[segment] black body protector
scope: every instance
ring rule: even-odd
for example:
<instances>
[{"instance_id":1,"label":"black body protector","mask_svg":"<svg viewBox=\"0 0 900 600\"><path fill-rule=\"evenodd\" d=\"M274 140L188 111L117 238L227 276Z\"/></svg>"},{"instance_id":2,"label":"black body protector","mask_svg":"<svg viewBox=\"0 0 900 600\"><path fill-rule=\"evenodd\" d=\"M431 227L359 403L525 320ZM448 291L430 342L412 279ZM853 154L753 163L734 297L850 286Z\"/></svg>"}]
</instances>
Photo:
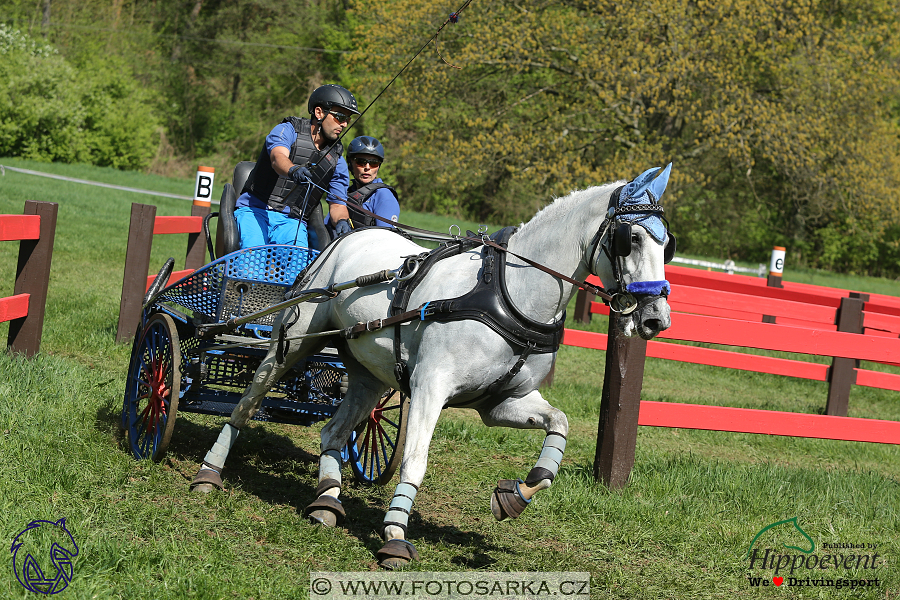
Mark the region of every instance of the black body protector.
<instances>
[{"instance_id":1,"label":"black body protector","mask_svg":"<svg viewBox=\"0 0 900 600\"><path fill-rule=\"evenodd\" d=\"M399 196L394 188L382 182L374 182L361 186L357 187L357 182L354 180L348 193L348 200L357 205L362 206L367 199L379 189L388 189L399 202ZM347 207L350 217L351 223L354 228L377 226L378 222L373 216L366 215L348 203Z\"/></svg>"},{"instance_id":2,"label":"black body protector","mask_svg":"<svg viewBox=\"0 0 900 600\"><path fill-rule=\"evenodd\" d=\"M327 153L318 150L312 140L310 119L293 117L284 118L283 123L290 123L297 134L297 140L290 149L289 159L296 165L306 166L312 173L313 186L297 186L291 178L277 174L272 166L271 159L264 143L256 164L242 190L266 201L270 209L281 212L286 206L290 206L290 217L307 221L312 210L319 207L319 202L324 192L321 188L326 188L343 150L342 145L338 142L333 145Z\"/></svg>"}]
</instances>

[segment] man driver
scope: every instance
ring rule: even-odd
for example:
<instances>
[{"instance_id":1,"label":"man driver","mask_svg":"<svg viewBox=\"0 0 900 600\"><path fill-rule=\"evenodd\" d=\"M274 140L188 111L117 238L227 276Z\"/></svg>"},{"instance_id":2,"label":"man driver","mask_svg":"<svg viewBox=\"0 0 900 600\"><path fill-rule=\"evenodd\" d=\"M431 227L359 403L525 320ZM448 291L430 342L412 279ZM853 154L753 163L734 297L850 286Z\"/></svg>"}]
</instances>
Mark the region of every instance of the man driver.
<instances>
[{"instance_id":1,"label":"man driver","mask_svg":"<svg viewBox=\"0 0 900 600\"><path fill-rule=\"evenodd\" d=\"M289 117L273 128L266 138L256 163L236 203L235 216L240 233L241 248L269 244L285 244L309 246L307 224L313 210L320 210L320 201L326 190L330 221L336 224L333 229L335 236L350 232L349 214L343 200L347 195L349 175L341 144L337 141L353 114L359 114L355 98L349 91L338 85L328 84L315 89L308 101L309 119Z\"/></svg>"}]
</instances>

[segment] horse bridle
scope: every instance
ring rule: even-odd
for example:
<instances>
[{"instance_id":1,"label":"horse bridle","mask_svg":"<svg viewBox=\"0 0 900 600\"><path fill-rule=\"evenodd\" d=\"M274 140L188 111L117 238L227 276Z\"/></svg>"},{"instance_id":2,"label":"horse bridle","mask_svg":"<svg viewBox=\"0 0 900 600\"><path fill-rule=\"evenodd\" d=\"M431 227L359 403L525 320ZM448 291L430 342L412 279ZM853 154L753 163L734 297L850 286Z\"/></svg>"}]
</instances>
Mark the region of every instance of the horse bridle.
<instances>
[{"instance_id":1,"label":"horse bridle","mask_svg":"<svg viewBox=\"0 0 900 600\"><path fill-rule=\"evenodd\" d=\"M625 186L620 186L611 195L607 214L592 241L592 248L590 257L589 268L593 274L596 253L599 247L609 258L617 288L610 290L612 297L608 302L611 311L623 314L630 314L640 305L635 295L629 291L624 281L624 265L622 261L631 253L632 224L620 217L627 214L656 214L666 226L667 239L664 249L664 263L668 264L674 256L676 245L676 239L668 230L668 223L664 216L664 210L650 190L645 191L650 199L650 203L639 204L627 206L619 206L621 192Z\"/></svg>"}]
</instances>

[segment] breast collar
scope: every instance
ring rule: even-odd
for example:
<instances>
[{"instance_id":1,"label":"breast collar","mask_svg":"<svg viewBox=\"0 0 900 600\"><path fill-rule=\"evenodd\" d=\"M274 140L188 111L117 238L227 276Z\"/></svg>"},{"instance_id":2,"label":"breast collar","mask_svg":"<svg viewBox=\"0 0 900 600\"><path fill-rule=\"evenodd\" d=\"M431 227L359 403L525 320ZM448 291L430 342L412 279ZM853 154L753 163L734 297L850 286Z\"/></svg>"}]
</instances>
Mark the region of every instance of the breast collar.
<instances>
[{"instance_id":1,"label":"breast collar","mask_svg":"<svg viewBox=\"0 0 900 600\"><path fill-rule=\"evenodd\" d=\"M558 349L562 339L565 315L549 324L533 320L518 309L510 298L505 278L506 253L500 252L489 246L483 246L481 251L482 257L482 269L474 288L464 295L451 299L430 301L427 310L438 321L476 320L488 326L520 352L529 346L537 353L552 353ZM414 277L402 282L398 288L391 310L392 315L405 311L411 293L424 277L432 264L451 255L446 253L435 260L424 259L430 264L422 264ZM492 235L491 239L505 248L510 237L518 229L508 226ZM477 236L471 233L469 237Z\"/></svg>"},{"instance_id":2,"label":"breast collar","mask_svg":"<svg viewBox=\"0 0 900 600\"><path fill-rule=\"evenodd\" d=\"M432 301L422 308L422 315L428 314L428 319L443 322L471 319L484 324L503 337L515 350L518 359L506 373L486 388L484 394L463 404L469 406L497 393L514 378L532 353L552 353L558 349L563 335L565 316L549 324L536 321L521 313L510 299L505 279L506 252L499 251L489 245L482 245L482 269L474 287L470 292L453 299ZM467 232L468 237L448 243L429 253L410 258L406 264L411 272L409 276L401 279L392 302L390 312L392 316L405 312L411 294L436 262L478 246L477 234ZM402 389L409 395L410 372L401 355L401 326L397 322L394 335L395 376ZM504 248L517 228L507 227L493 234L490 239Z\"/></svg>"}]
</instances>

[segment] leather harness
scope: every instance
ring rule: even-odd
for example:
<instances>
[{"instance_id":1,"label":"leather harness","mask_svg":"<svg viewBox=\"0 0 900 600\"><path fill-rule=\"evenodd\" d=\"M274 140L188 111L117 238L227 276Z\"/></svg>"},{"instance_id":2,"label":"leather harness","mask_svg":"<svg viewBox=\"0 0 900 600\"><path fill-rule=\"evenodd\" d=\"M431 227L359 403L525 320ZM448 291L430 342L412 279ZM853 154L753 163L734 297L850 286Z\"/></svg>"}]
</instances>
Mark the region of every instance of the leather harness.
<instances>
[{"instance_id":1,"label":"leather harness","mask_svg":"<svg viewBox=\"0 0 900 600\"><path fill-rule=\"evenodd\" d=\"M438 261L472 249L478 245L476 234L467 231L469 239L454 240L429 253L409 258L404 265L404 270L415 270L412 276L400 282L394 296L390 309L394 326L395 376L403 391L410 395L409 370L401 355L401 323L417 318L443 322L462 320L474 320L484 324L500 335L515 349L519 358L506 374L489 386L483 395L465 404L472 404L484 397L495 394L517 374L531 353L556 353L562 340L565 316L549 324L530 319L516 308L509 295L505 279L506 253L486 244L482 248L482 269L473 289L464 295L451 299L431 301L416 311L406 311L410 296L432 267ZM504 249L516 228L508 227L493 234L490 239ZM409 315L404 321L394 319Z\"/></svg>"}]
</instances>

